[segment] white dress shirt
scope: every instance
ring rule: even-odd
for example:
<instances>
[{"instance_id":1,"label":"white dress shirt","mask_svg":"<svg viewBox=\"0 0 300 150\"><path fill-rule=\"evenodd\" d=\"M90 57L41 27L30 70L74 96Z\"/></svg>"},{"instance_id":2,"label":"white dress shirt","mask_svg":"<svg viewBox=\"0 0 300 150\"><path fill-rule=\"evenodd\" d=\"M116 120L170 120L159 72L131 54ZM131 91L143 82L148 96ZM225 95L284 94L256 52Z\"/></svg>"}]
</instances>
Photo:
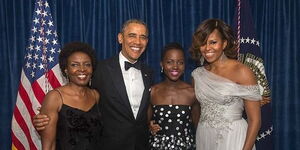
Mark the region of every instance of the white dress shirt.
<instances>
[{"instance_id":1,"label":"white dress shirt","mask_svg":"<svg viewBox=\"0 0 300 150\"><path fill-rule=\"evenodd\" d=\"M144 89L144 85L141 71L133 67L129 68L126 72L125 67L125 61L127 61L129 62L127 58L123 56L123 55L120 51L119 56L119 61L122 72L123 78L126 88L127 93L131 107L134 116L136 119L137 113L138 115L139 108L142 98Z\"/></svg>"}]
</instances>

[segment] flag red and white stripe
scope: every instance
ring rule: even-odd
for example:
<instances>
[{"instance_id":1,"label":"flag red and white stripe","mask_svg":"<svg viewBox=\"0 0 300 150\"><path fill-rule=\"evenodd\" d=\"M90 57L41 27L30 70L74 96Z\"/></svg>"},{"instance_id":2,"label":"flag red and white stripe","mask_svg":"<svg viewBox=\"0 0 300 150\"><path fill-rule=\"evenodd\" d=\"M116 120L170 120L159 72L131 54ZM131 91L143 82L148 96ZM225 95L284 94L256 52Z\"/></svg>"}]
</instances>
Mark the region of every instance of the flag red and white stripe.
<instances>
[{"instance_id":1,"label":"flag red and white stripe","mask_svg":"<svg viewBox=\"0 0 300 150\"><path fill-rule=\"evenodd\" d=\"M38 113L37 108L41 106L43 99L47 92L54 88L61 86L64 82L58 63L58 59L60 48L56 31L51 14L50 7L46 0L36 0L35 4L35 8L32 19L32 25L28 45L24 59L24 64L22 68L21 76L16 103L14 110L12 121L12 150L34 150L41 149L41 141L39 136L32 123L32 117Z\"/></svg>"}]
</instances>

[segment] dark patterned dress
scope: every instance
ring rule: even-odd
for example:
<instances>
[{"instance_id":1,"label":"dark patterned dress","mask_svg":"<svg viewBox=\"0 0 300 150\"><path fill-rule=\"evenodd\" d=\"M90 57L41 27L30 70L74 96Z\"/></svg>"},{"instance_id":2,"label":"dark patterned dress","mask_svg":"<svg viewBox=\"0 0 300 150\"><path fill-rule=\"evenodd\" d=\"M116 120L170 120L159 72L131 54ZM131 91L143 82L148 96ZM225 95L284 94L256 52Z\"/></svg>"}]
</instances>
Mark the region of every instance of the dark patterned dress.
<instances>
[{"instance_id":1,"label":"dark patterned dress","mask_svg":"<svg viewBox=\"0 0 300 150\"><path fill-rule=\"evenodd\" d=\"M169 149L176 150L195 150L195 136L193 130L193 125L191 119L191 106L185 105L153 105L153 120L155 120L155 123L158 123L162 129L155 135L151 135L149 141L151 150L171 150Z\"/></svg>"},{"instance_id":2,"label":"dark patterned dress","mask_svg":"<svg viewBox=\"0 0 300 150\"><path fill-rule=\"evenodd\" d=\"M63 104L61 109L59 113L57 125L56 144L56 150L90 150L99 149L100 137L101 137L102 125L100 119L100 114L99 109L96 103L90 110L86 112L76 108Z\"/></svg>"}]
</instances>

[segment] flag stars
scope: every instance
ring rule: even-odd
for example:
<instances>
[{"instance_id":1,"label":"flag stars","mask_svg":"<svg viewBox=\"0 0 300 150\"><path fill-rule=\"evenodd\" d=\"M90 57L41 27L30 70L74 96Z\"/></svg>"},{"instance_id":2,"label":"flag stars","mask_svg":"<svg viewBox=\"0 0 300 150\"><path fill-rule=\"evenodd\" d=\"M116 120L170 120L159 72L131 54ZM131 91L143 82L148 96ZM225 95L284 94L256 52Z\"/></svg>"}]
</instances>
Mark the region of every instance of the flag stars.
<instances>
[{"instance_id":1,"label":"flag stars","mask_svg":"<svg viewBox=\"0 0 300 150\"><path fill-rule=\"evenodd\" d=\"M39 45L36 45L35 49L38 51L40 51L41 50Z\"/></svg>"},{"instance_id":2,"label":"flag stars","mask_svg":"<svg viewBox=\"0 0 300 150\"><path fill-rule=\"evenodd\" d=\"M39 22L39 19L37 18L36 18L32 21L36 24L40 23Z\"/></svg>"},{"instance_id":3,"label":"flag stars","mask_svg":"<svg viewBox=\"0 0 300 150\"><path fill-rule=\"evenodd\" d=\"M32 42L36 41L35 40L35 37L33 36L31 36L29 40Z\"/></svg>"},{"instance_id":4,"label":"flag stars","mask_svg":"<svg viewBox=\"0 0 300 150\"><path fill-rule=\"evenodd\" d=\"M55 53L55 48L51 48L50 53L51 51L51 54Z\"/></svg>"},{"instance_id":5,"label":"flag stars","mask_svg":"<svg viewBox=\"0 0 300 150\"><path fill-rule=\"evenodd\" d=\"M36 60L38 60L39 59L38 54L36 54L32 57Z\"/></svg>"},{"instance_id":6,"label":"flag stars","mask_svg":"<svg viewBox=\"0 0 300 150\"><path fill-rule=\"evenodd\" d=\"M240 39L240 43L244 43L245 41L245 39L243 37Z\"/></svg>"},{"instance_id":7,"label":"flag stars","mask_svg":"<svg viewBox=\"0 0 300 150\"><path fill-rule=\"evenodd\" d=\"M259 134L256 139L258 141L264 138L269 135L271 135L271 134L273 130L273 126L272 125L269 129Z\"/></svg>"},{"instance_id":8,"label":"flag stars","mask_svg":"<svg viewBox=\"0 0 300 150\"><path fill-rule=\"evenodd\" d=\"M46 60L46 56L44 55L41 56L42 61L45 61Z\"/></svg>"},{"instance_id":9,"label":"flag stars","mask_svg":"<svg viewBox=\"0 0 300 150\"><path fill-rule=\"evenodd\" d=\"M37 2L40 7L43 5L42 2L43 1L39 1Z\"/></svg>"},{"instance_id":10,"label":"flag stars","mask_svg":"<svg viewBox=\"0 0 300 150\"><path fill-rule=\"evenodd\" d=\"M46 25L46 22L43 18L41 21L42 25Z\"/></svg>"},{"instance_id":11,"label":"flag stars","mask_svg":"<svg viewBox=\"0 0 300 150\"><path fill-rule=\"evenodd\" d=\"M260 46L260 42L258 41L256 41L256 45L259 46Z\"/></svg>"},{"instance_id":12,"label":"flag stars","mask_svg":"<svg viewBox=\"0 0 300 150\"><path fill-rule=\"evenodd\" d=\"M52 44L56 45L57 43L58 45L57 40L53 39L55 40L52 40Z\"/></svg>"},{"instance_id":13,"label":"flag stars","mask_svg":"<svg viewBox=\"0 0 300 150\"><path fill-rule=\"evenodd\" d=\"M55 33L53 33L56 38L58 36L56 31L53 32Z\"/></svg>"},{"instance_id":14,"label":"flag stars","mask_svg":"<svg viewBox=\"0 0 300 150\"><path fill-rule=\"evenodd\" d=\"M250 41L249 37L248 37L245 39L247 44L248 43L250 42Z\"/></svg>"},{"instance_id":15,"label":"flag stars","mask_svg":"<svg viewBox=\"0 0 300 150\"><path fill-rule=\"evenodd\" d=\"M32 78L35 77L35 72L33 70L30 75L31 75Z\"/></svg>"},{"instance_id":16,"label":"flag stars","mask_svg":"<svg viewBox=\"0 0 300 150\"><path fill-rule=\"evenodd\" d=\"M31 43L28 48L30 51L34 50L34 47Z\"/></svg>"},{"instance_id":17,"label":"flag stars","mask_svg":"<svg viewBox=\"0 0 300 150\"><path fill-rule=\"evenodd\" d=\"M37 28L35 26L31 29L32 31L32 32L36 33L37 32Z\"/></svg>"},{"instance_id":18,"label":"flag stars","mask_svg":"<svg viewBox=\"0 0 300 150\"><path fill-rule=\"evenodd\" d=\"M41 62L39 66L38 66L40 70L44 69L44 66Z\"/></svg>"},{"instance_id":19,"label":"flag stars","mask_svg":"<svg viewBox=\"0 0 300 150\"><path fill-rule=\"evenodd\" d=\"M271 132L271 130L267 130L266 133L267 135L271 135L272 130Z\"/></svg>"},{"instance_id":20,"label":"flag stars","mask_svg":"<svg viewBox=\"0 0 300 150\"><path fill-rule=\"evenodd\" d=\"M41 42L43 41L43 38L39 36L37 39L40 43Z\"/></svg>"},{"instance_id":21,"label":"flag stars","mask_svg":"<svg viewBox=\"0 0 300 150\"><path fill-rule=\"evenodd\" d=\"M47 50L47 47L44 46L43 49L43 50L46 54Z\"/></svg>"},{"instance_id":22,"label":"flag stars","mask_svg":"<svg viewBox=\"0 0 300 150\"><path fill-rule=\"evenodd\" d=\"M256 42L254 38L251 40L251 44L255 44L255 42Z\"/></svg>"},{"instance_id":23,"label":"flag stars","mask_svg":"<svg viewBox=\"0 0 300 150\"><path fill-rule=\"evenodd\" d=\"M46 32L47 35L51 35L51 33L52 35L51 30L48 29ZM48 24L49 24L49 23L48 22Z\"/></svg>"},{"instance_id":24,"label":"flag stars","mask_svg":"<svg viewBox=\"0 0 300 150\"><path fill-rule=\"evenodd\" d=\"M36 68L36 64L34 62L32 65L33 70L34 69Z\"/></svg>"},{"instance_id":25,"label":"flag stars","mask_svg":"<svg viewBox=\"0 0 300 150\"><path fill-rule=\"evenodd\" d=\"M26 57L28 58L26 59L30 59L28 60L32 59L32 54L28 53Z\"/></svg>"},{"instance_id":26,"label":"flag stars","mask_svg":"<svg viewBox=\"0 0 300 150\"><path fill-rule=\"evenodd\" d=\"M25 64L26 68L30 68L30 63L28 62Z\"/></svg>"},{"instance_id":27,"label":"flag stars","mask_svg":"<svg viewBox=\"0 0 300 150\"><path fill-rule=\"evenodd\" d=\"M254 39L255 38L250 39L248 36L246 39L242 37L240 40L240 43L247 43L255 45L260 46L260 42Z\"/></svg>"},{"instance_id":28,"label":"flag stars","mask_svg":"<svg viewBox=\"0 0 300 150\"><path fill-rule=\"evenodd\" d=\"M49 44L49 39L46 38L44 41L45 44Z\"/></svg>"},{"instance_id":29,"label":"flag stars","mask_svg":"<svg viewBox=\"0 0 300 150\"><path fill-rule=\"evenodd\" d=\"M48 16L47 12L45 11L41 14L45 17Z\"/></svg>"},{"instance_id":30,"label":"flag stars","mask_svg":"<svg viewBox=\"0 0 300 150\"><path fill-rule=\"evenodd\" d=\"M50 27L53 26L53 21L49 21L48 24Z\"/></svg>"},{"instance_id":31,"label":"flag stars","mask_svg":"<svg viewBox=\"0 0 300 150\"><path fill-rule=\"evenodd\" d=\"M49 62L53 62L54 61L54 57L50 56L49 55L48 60Z\"/></svg>"},{"instance_id":32,"label":"flag stars","mask_svg":"<svg viewBox=\"0 0 300 150\"><path fill-rule=\"evenodd\" d=\"M49 5L47 1L45 3L45 7L49 7Z\"/></svg>"},{"instance_id":33,"label":"flag stars","mask_svg":"<svg viewBox=\"0 0 300 150\"><path fill-rule=\"evenodd\" d=\"M41 13L41 11L38 7L36 11L35 11L37 14L38 15L42 14Z\"/></svg>"},{"instance_id":34,"label":"flag stars","mask_svg":"<svg viewBox=\"0 0 300 150\"><path fill-rule=\"evenodd\" d=\"M44 32L44 28L42 26L39 30L40 34L43 34Z\"/></svg>"}]
</instances>

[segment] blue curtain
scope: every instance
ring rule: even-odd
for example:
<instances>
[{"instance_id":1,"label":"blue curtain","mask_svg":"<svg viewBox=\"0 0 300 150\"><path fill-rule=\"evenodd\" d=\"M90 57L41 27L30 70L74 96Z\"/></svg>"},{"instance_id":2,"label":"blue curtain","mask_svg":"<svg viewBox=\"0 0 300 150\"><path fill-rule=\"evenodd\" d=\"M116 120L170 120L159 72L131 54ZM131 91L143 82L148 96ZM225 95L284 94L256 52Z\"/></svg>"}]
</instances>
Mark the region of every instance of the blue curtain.
<instances>
[{"instance_id":1,"label":"blue curtain","mask_svg":"<svg viewBox=\"0 0 300 150\"><path fill-rule=\"evenodd\" d=\"M182 44L186 50L187 57L189 56L187 51L191 43L191 37L193 32L199 23L208 18L220 18L230 24L232 22L236 3L235 0L190 0L186 1L182 0L71 0L48 0L57 29L60 41L62 44L72 41L84 41L92 45L96 50L98 59L105 59L118 53L120 48L117 42L117 35L123 22L128 19L133 18L139 18L143 20L148 24L150 31L150 39L147 50L142 59L154 69L157 82L161 80L159 63L161 47L165 44L172 41L176 41ZM296 0L276 0L272 1L250 0L258 38L260 39L262 54L264 59L267 76L272 90L272 99L274 130L274 148L280 150L292 150L300 147L300 109L299 56L299 47L297 39L300 39L300 1ZM34 0L1 0L0 3L0 56L1 68L0 72L1 76L0 81L1 89L0 112L0 150L6 150L11 149L10 128L13 109L15 103L20 76L20 73L31 24L34 2ZM195 67L193 61L189 59L187 69L184 76L185 81L189 81L190 77L190 73Z\"/></svg>"}]
</instances>

